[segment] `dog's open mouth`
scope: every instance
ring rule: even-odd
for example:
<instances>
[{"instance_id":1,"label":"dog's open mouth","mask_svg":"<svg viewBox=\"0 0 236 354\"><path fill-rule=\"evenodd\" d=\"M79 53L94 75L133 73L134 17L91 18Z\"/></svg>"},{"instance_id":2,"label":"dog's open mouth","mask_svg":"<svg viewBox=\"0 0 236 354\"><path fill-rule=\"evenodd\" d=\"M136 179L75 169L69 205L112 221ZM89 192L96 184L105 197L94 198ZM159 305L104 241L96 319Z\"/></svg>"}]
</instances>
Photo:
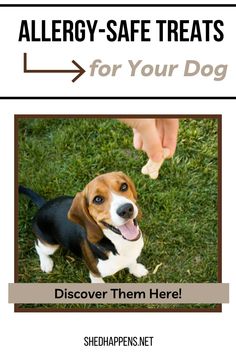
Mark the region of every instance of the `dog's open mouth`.
<instances>
[{"instance_id":1,"label":"dog's open mouth","mask_svg":"<svg viewBox=\"0 0 236 354\"><path fill-rule=\"evenodd\" d=\"M124 224L120 226L116 227L105 222L102 222L104 226L105 226L115 233L122 235L123 238L129 241L135 241L139 238L141 233L140 232L136 219L130 219Z\"/></svg>"}]
</instances>

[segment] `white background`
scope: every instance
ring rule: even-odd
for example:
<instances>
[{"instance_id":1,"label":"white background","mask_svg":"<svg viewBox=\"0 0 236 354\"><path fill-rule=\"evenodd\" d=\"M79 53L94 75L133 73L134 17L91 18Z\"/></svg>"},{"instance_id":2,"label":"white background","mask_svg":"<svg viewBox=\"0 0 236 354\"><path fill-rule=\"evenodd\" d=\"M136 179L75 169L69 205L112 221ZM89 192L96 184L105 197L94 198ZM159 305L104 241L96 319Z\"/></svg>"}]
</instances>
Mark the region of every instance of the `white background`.
<instances>
[{"instance_id":1,"label":"white background","mask_svg":"<svg viewBox=\"0 0 236 354\"><path fill-rule=\"evenodd\" d=\"M235 9L223 8L129 8L96 8L92 9L87 7L78 8L52 8L1 8L0 17L0 34L1 44L4 48L1 54L0 76L4 83L0 88L0 96L7 96L100 96L102 86L102 95L109 96L190 96L227 96L232 95L231 88L236 79L236 51L232 50L236 32L235 23ZM104 34L95 34L95 41L91 42L87 39L82 42L18 42L21 20L28 20L29 26L32 20L36 20L36 35L41 34L41 21L46 19L47 37L51 34L50 28L51 20L98 20L98 28L105 28L107 21L114 18L117 22L124 20L151 20L151 42L141 42L138 36L136 42L110 42L106 40ZM155 37L157 27L154 22L159 19L184 20L224 20L223 30L224 40L218 43L212 39L208 42L203 41L185 42L159 42ZM130 77L130 71L128 60L138 61L143 59L143 64L159 65L170 64L178 64L179 68L174 73L172 77L140 76ZM227 74L223 81L214 81L214 75L207 77L199 75L191 77L184 77L183 73L186 60L197 60L202 66L210 63L214 67L220 64L228 65ZM28 53L28 69L75 69L71 61L76 60L87 72L74 83L70 82L76 74L35 74L23 72L23 52ZM103 64L123 64L115 77L90 76L90 65L96 59L101 59ZM203 38L205 33L204 26L201 26Z\"/></svg>"},{"instance_id":2,"label":"white background","mask_svg":"<svg viewBox=\"0 0 236 354\"><path fill-rule=\"evenodd\" d=\"M236 175L235 170L235 140L236 122L235 118L236 108L235 101L220 100L178 101L150 101L146 100L140 101L85 101L35 101L6 101L1 101L0 110L0 159L1 213L0 302L1 337L0 350L5 353L16 352L20 354L54 352L58 354L71 353L138 353L179 353L183 354L194 353L235 353L235 301L236 297L235 278L235 208L234 204ZM8 304L7 293L7 284L14 281L14 136L14 114L114 114L223 114L223 213L223 282L230 282L230 304L223 305L223 313L14 313L13 306ZM89 348L83 347L83 336L155 336L154 346L146 348L131 347L117 348ZM188 90L193 95L195 90L202 90L202 82L198 82L196 88L189 86ZM235 83L230 85L231 95L235 94ZM0 85L3 90L5 84L8 90L8 82L2 81ZM37 82L33 80L30 87L32 91ZM29 88L22 85L23 92ZM228 53L227 60L232 60ZM43 81L48 85L48 79ZM15 84L19 87L21 81Z\"/></svg>"}]
</instances>

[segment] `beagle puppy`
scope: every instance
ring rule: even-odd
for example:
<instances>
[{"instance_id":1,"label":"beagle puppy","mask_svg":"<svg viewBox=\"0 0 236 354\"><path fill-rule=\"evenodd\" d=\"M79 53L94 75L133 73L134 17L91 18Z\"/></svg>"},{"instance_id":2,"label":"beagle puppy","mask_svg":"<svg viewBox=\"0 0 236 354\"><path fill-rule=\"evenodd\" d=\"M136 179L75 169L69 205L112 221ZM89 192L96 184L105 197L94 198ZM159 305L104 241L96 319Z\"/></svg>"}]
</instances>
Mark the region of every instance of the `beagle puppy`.
<instances>
[{"instance_id":1,"label":"beagle puppy","mask_svg":"<svg viewBox=\"0 0 236 354\"><path fill-rule=\"evenodd\" d=\"M35 247L40 260L40 266L42 271L47 272L51 272L53 268L53 261L50 256L61 246L71 251L76 255L82 257L89 268L91 283L104 283L103 278L114 274L121 269L128 268L130 273L138 277L145 276L148 272L146 268L141 264L137 262L144 244L142 234L137 221L139 211L136 204L137 194L133 183L130 178L122 172L112 172L97 176L81 192L77 193L75 197L66 196L62 196L52 200L46 201L36 193L29 189L22 186L19 187L19 192L27 195L39 208L34 218L33 225L33 230L37 238Z\"/></svg>"}]
</instances>

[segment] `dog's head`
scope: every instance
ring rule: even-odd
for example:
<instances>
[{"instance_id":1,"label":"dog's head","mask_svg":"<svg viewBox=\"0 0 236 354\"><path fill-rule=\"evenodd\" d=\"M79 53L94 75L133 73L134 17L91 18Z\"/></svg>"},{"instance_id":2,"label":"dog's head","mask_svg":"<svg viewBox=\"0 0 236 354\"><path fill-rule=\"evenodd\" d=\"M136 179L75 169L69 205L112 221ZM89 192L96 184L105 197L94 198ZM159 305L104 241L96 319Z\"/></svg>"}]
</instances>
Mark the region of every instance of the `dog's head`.
<instances>
[{"instance_id":1,"label":"dog's head","mask_svg":"<svg viewBox=\"0 0 236 354\"><path fill-rule=\"evenodd\" d=\"M112 233L129 241L136 241L140 236L140 232L137 221L137 217L139 212L137 205L136 206L137 195L134 184L129 177L122 172L111 172L99 176L93 179L85 188L82 192L77 193L73 201L70 209L68 213L68 219L81 225L86 229L88 240L93 243L97 243L102 238L104 233L109 230Z\"/></svg>"}]
</instances>

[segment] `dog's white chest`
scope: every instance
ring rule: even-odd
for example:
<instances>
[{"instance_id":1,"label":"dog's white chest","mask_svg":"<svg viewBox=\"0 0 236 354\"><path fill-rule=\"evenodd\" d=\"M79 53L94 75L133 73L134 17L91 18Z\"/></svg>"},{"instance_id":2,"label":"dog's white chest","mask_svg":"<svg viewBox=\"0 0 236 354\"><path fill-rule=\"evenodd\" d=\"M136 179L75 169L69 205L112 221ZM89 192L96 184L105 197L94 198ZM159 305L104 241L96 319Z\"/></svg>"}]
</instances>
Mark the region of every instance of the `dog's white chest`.
<instances>
[{"instance_id":1,"label":"dog's white chest","mask_svg":"<svg viewBox=\"0 0 236 354\"><path fill-rule=\"evenodd\" d=\"M144 244L142 235L137 241L128 241L116 235L112 231L107 231L106 236L112 241L116 248L118 254L114 255L111 252L107 260L99 260L97 267L102 277L103 277L115 274L119 270L129 267L136 262L137 258L139 257Z\"/></svg>"}]
</instances>

